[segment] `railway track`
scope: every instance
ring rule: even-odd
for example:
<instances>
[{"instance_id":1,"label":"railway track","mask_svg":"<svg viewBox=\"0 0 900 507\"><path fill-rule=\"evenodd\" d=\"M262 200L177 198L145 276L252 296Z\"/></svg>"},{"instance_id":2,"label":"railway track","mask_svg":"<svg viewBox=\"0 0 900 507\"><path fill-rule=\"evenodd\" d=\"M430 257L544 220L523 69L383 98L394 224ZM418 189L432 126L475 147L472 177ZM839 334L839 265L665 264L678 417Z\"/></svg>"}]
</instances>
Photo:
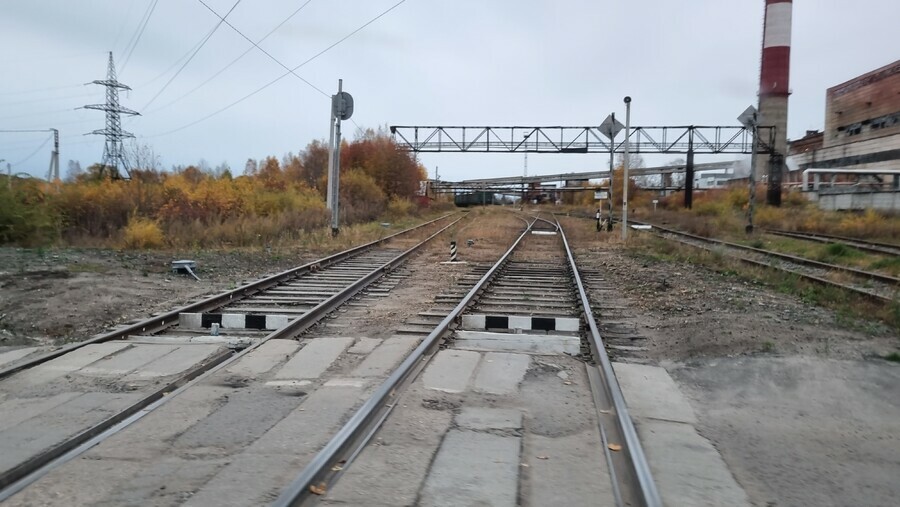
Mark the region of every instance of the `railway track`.
<instances>
[{"instance_id":1,"label":"railway track","mask_svg":"<svg viewBox=\"0 0 900 507\"><path fill-rule=\"evenodd\" d=\"M0 501L6 500L57 467L117 434L218 371L224 370L271 343L286 343L377 282L386 290L397 283L396 269L431 240L460 220L446 216L368 244L344 251L164 314L140 321L36 357L27 356L0 370L0 443ZM398 248L396 243L422 231L428 236L407 248Z\"/></svg>"},{"instance_id":2,"label":"railway track","mask_svg":"<svg viewBox=\"0 0 900 507\"><path fill-rule=\"evenodd\" d=\"M461 504L514 504L520 491L538 505L570 501L622 505L662 505L596 324L585 288L563 230L556 222L534 217L505 254L493 266L476 266L465 279L465 289L456 303L323 447L279 496L274 506L303 505L316 502L371 505L410 504L438 505L450 498ZM542 424L553 426L553 432L576 432L577 447L591 449L581 463L548 460L571 450L557 440L544 438ZM446 307L451 296L444 294L437 297ZM566 412L571 419L561 423L558 412ZM378 445L382 438L390 440L390 445ZM586 489L582 498L571 492ZM479 479L473 479L473 470L478 470ZM412 444L407 434L415 432Z\"/></svg>"},{"instance_id":3,"label":"railway track","mask_svg":"<svg viewBox=\"0 0 900 507\"><path fill-rule=\"evenodd\" d=\"M900 279L887 275L814 260L711 238L704 237L648 223L653 227L652 233L664 238L710 251L730 250L735 253L735 257L744 263L779 270L812 282L841 288L881 303L889 303L896 300ZM836 273L850 281L836 281L830 277Z\"/></svg>"},{"instance_id":4,"label":"railway track","mask_svg":"<svg viewBox=\"0 0 900 507\"><path fill-rule=\"evenodd\" d=\"M369 505L402 503L403 491L412 491L410 503L433 504L447 497L440 480L472 474L472 467L454 468L448 456L461 450L450 444L472 445L471 437L506 454L502 466L491 452L465 453L470 457L494 456L486 462L471 463L481 475L493 473L504 480L482 484L486 490L448 493L462 500L482 494L514 496L519 488L529 490L536 505L556 501L605 501L627 505L661 505L599 333L586 293L563 231L551 220L520 220L509 214L510 234L518 237L498 262L442 265L420 256L346 298L334 299L331 312L307 310L320 316L314 325L297 325L290 334L254 334L228 327L233 313L256 314L264 304L290 308L313 303L286 301L297 288L281 283L276 290L203 314L178 319L209 326L187 334L181 326L142 335L141 346L180 345L188 335L194 347L224 346L212 339L212 324L219 324L219 339L243 348L170 391L123 423L105 430L2 490L8 506L56 503L63 497L67 505L174 504L183 505L290 505L320 501ZM347 261L311 270L304 289L319 293L357 285L358 275L371 267L362 253ZM388 468L375 471L376 488L367 488L356 502L333 497L369 473L370 452L400 452ZM433 450L379 445L383 436L427 430ZM486 429L484 419L517 412L520 423ZM415 408L443 421L425 427L404 413ZM370 324L390 314L399 319L385 330L375 331ZM391 247L368 250L374 265L383 262ZM52 360L0 381L0 389L20 376L46 367ZM477 358L477 373L457 378ZM454 272L450 287L434 274ZM435 383L463 384L457 394ZM94 363L89 366L114 370L122 365ZM436 294L430 302L421 301L423 291ZM423 476L418 482L405 474L411 470ZM84 381L76 371L66 383ZM144 365L134 371L146 374L154 369ZM567 452L579 461L559 459ZM571 438L550 438L560 432Z\"/></svg>"},{"instance_id":5,"label":"railway track","mask_svg":"<svg viewBox=\"0 0 900 507\"><path fill-rule=\"evenodd\" d=\"M868 241L856 238L818 233L805 233L801 232L767 229L765 233L781 236L788 237L829 244L841 243L863 251L885 255L900 256L900 245L881 242Z\"/></svg>"}]
</instances>

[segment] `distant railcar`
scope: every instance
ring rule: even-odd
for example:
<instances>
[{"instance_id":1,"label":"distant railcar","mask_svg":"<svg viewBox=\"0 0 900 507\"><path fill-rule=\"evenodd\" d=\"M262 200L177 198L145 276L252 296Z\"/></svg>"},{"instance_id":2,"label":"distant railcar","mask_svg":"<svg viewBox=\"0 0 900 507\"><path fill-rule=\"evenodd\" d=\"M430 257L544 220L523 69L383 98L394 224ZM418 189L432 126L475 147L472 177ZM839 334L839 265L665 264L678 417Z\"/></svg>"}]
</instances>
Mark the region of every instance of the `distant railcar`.
<instances>
[{"instance_id":1,"label":"distant railcar","mask_svg":"<svg viewBox=\"0 0 900 507\"><path fill-rule=\"evenodd\" d=\"M456 206L465 207L476 205L489 205L494 204L494 194L490 192L472 192L474 193L457 194L454 199Z\"/></svg>"}]
</instances>

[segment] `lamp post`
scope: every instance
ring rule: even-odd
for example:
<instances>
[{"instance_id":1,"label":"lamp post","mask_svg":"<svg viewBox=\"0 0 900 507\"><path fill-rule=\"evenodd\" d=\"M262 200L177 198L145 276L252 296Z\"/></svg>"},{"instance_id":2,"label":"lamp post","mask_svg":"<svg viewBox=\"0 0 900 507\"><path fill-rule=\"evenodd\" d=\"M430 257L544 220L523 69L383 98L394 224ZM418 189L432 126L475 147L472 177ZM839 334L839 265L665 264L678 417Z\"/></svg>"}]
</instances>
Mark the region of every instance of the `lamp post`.
<instances>
[{"instance_id":1,"label":"lamp post","mask_svg":"<svg viewBox=\"0 0 900 507\"><path fill-rule=\"evenodd\" d=\"M624 146L623 179L623 200L622 223L622 239L627 241L627 231L628 193L628 176L630 157L629 151L630 123L631 97L627 95L624 99L626 107L625 137Z\"/></svg>"}]
</instances>

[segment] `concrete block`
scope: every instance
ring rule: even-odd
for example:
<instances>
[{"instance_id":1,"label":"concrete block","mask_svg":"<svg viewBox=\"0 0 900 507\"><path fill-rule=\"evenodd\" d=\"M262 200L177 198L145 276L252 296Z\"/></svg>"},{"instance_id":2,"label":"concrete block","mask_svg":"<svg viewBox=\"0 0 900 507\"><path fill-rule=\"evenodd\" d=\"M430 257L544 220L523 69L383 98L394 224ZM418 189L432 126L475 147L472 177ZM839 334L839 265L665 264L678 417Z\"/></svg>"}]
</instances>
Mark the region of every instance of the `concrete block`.
<instances>
[{"instance_id":1,"label":"concrete block","mask_svg":"<svg viewBox=\"0 0 900 507\"><path fill-rule=\"evenodd\" d=\"M424 386L429 389L450 393L459 393L464 392L481 356L478 352L449 349L438 351L438 353L425 370L422 379Z\"/></svg>"},{"instance_id":2,"label":"concrete block","mask_svg":"<svg viewBox=\"0 0 900 507\"><path fill-rule=\"evenodd\" d=\"M599 433L596 426L579 432L551 437L530 433L526 433L522 461L528 464L528 480L523 482L523 493L529 500L529 505L546 506L586 507L617 505L608 476L608 470ZM541 460L538 456L547 457Z\"/></svg>"},{"instance_id":3,"label":"concrete block","mask_svg":"<svg viewBox=\"0 0 900 507\"><path fill-rule=\"evenodd\" d=\"M419 344L420 340L418 337L408 336L394 336L387 339L367 356L353 371L352 376L359 377L376 377L385 376L408 355L411 350Z\"/></svg>"},{"instance_id":4,"label":"concrete block","mask_svg":"<svg viewBox=\"0 0 900 507\"><path fill-rule=\"evenodd\" d=\"M455 418L457 425L463 428L482 431L487 430L513 430L522 428L522 414L519 410L511 409L504 409L464 406L461 411Z\"/></svg>"},{"instance_id":5,"label":"concrete block","mask_svg":"<svg viewBox=\"0 0 900 507\"><path fill-rule=\"evenodd\" d=\"M238 329L242 329L246 328L246 319L244 314L226 313L222 315L221 327L225 328Z\"/></svg>"},{"instance_id":6,"label":"concrete block","mask_svg":"<svg viewBox=\"0 0 900 507\"><path fill-rule=\"evenodd\" d=\"M510 315L508 318L508 325L509 329L513 329L532 330L532 323L531 316L522 316Z\"/></svg>"},{"instance_id":7,"label":"concrete block","mask_svg":"<svg viewBox=\"0 0 900 507\"><path fill-rule=\"evenodd\" d=\"M202 362L221 348L217 345L191 345L181 347L168 354L150 362L133 373L124 379L126 381L133 379L141 379L166 376L178 374L183 372Z\"/></svg>"},{"instance_id":8,"label":"concrete block","mask_svg":"<svg viewBox=\"0 0 900 507\"><path fill-rule=\"evenodd\" d=\"M485 330L485 315L462 315L462 329L481 330Z\"/></svg>"},{"instance_id":9,"label":"concrete block","mask_svg":"<svg viewBox=\"0 0 900 507\"><path fill-rule=\"evenodd\" d=\"M343 337L341 338L315 338L311 340L286 363L276 374L276 379L315 379L325 372L343 351L352 344L354 338Z\"/></svg>"},{"instance_id":10,"label":"concrete block","mask_svg":"<svg viewBox=\"0 0 900 507\"><path fill-rule=\"evenodd\" d=\"M369 380L362 378L335 378L330 380L329 380L323 384L326 387L344 387L361 388L366 386Z\"/></svg>"},{"instance_id":11,"label":"concrete block","mask_svg":"<svg viewBox=\"0 0 900 507\"><path fill-rule=\"evenodd\" d=\"M131 346L127 343L119 342L107 342L86 346L47 362L15 376L10 379L29 384L36 384L50 381L84 367L97 360L111 355Z\"/></svg>"},{"instance_id":12,"label":"concrete block","mask_svg":"<svg viewBox=\"0 0 900 507\"><path fill-rule=\"evenodd\" d=\"M157 345L139 344L108 358L100 359L77 371L79 375L100 376L115 376L124 375L141 368L148 363L174 352L179 347L171 345Z\"/></svg>"},{"instance_id":13,"label":"concrete block","mask_svg":"<svg viewBox=\"0 0 900 507\"><path fill-rule=\"evenodd\" d=\"M23 348L12 350L6 352L0 353L0 367L10 364L21 359L35 351L38 350L38 347L27 347Z\"/></svg>"},{"instance_id":14,"label":"concrete block","mask_svg":"<svg viewBox=\"0 0 900 507\"><path fill-rule=\"evenodd\" d=\"M538 354L562 354L577 355L580 351L580 338L576 336L554 335L537 335L498 333L471 331L456 331L456 346L463 349L496 351L519 352Z\"/></svg>"},{"instance_id":15,"label":"concrete block","mask_svg":"<svg viewBox=\"0 0 900 507\"><path fill-rule=\"evenodd\" d=\"M556 331L567 332L578 332L580 327L580 319L574 318L557 317L556 320Z\"/></svg>"},{"instance_id":16,"label":"concrete block","mask_svg":"<svg viewBox=\"0 0 900 507\"><path fill-rule=\"evenodd\" d=\"M251 377L259 375L269 371L276 365L284 361L294 353L299 347L300 343L295 340L274 339L268 341L241 358L234 364L227 368L227 373Z\"/></svg>"},{"instance_id":17,"label":"concrete block","mask_svg":"<svg viewBox=\"0 0 900 507\"><path fill-rule=\"evenodd\" d=\"M279 329L287 325L289 321L288 316L284 315L266 315L266 329L270 330L274 330Z\"/></svg>"},{"instance_id":18,"label":"concrete block","mask_svg":"<svg viewBox=\"0 0 900 507\"><path fill-rule=\"evenodd\" d=\"M381 339L370 338L366 337L362 337L357 339L356 343L348 349L347 353L358 354L367 354L373 351L378 345L382 343Z\"/></svg>"},{"instance_id":19,"label":"concrete block","mask_svg":"<svg viewBox=\"0 0 900 507\"><path fill-rule=\"evenodd\" d=\"M420 499L420 505L428 507L470 505L488 505L497 507L516 506L518 486L520 438L467 431L451 430L445 437L423 487Z\"/></svg>"},{"instance_id":20,"label":"concrete block","mask_svg":"<svg viewBox=\"0 0 900 507\"><path fill-rule=\"evenodd\" d=\"M202 314L198 313L179 313L179 326L190 329L198 329L202 328Z\"/></svg>"},{"instance_id":21,"label":"concrete block","mask_svg":"<svg viewBox=\"0 0 900 507\"><path fill-rule=\"evenodd\" d=\"M480 364L474 383L474 390L491 394L511 394L516 392L519 384L524 378L530 363L530 356L523 354L488 352L484 356Z\"/></svg>"},{"instance_id":22,"label":"concrete block","mask_svg":"<svg viewBox=\"0 0 900 507\"><path fill-rule=\"evenodd\" d=\"M669 421L644 419L637 422L637 430L660 494L668 506L749 506L750 502L745 491L736 481L719 453L707 439L699 435L692 425Z\"/></svg>"},{"instance_id":23,"label":"concrete block","mask_svg":"<svg viewBox=\"0 0 900 507\"><path fill-rule=\"evenodd\" d=\"M628 363L613 363L615 373L623 392L631 416L639 418L649 418L695 424L697 420L695 413L687 400L666 370L660 367Z\"/></svg>"}]
</instances>

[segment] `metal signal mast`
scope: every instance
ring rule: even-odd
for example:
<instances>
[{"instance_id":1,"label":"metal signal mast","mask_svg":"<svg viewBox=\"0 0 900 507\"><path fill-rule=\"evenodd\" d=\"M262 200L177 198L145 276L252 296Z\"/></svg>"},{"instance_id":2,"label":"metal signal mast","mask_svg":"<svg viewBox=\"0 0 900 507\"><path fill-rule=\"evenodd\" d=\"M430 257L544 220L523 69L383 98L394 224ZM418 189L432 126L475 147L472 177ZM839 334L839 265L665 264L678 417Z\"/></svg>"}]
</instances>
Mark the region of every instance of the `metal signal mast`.
<instances>
[{"instance_id":1,"label":"metal signal mast","mask_svg":"<svg viewBox=\"0 0 900 507\"><path fill-rule=\"evenodd\" d=\"M123 139L136 137L131 133L122 130L120 114L139 115L138 112L119 106L119 89L131 90L130 87L117 81L112 52L109 52L107 80L96 80L91 83L106 86L106 104L87 105L83 108L106 111L106 129L92 131L91 134L102 135L106 137L101 171L109 171L113 178L121 177L120 166L125 172L125 176L128 177L128 164L124 152Z\"/></svg>"}]
</instances>

